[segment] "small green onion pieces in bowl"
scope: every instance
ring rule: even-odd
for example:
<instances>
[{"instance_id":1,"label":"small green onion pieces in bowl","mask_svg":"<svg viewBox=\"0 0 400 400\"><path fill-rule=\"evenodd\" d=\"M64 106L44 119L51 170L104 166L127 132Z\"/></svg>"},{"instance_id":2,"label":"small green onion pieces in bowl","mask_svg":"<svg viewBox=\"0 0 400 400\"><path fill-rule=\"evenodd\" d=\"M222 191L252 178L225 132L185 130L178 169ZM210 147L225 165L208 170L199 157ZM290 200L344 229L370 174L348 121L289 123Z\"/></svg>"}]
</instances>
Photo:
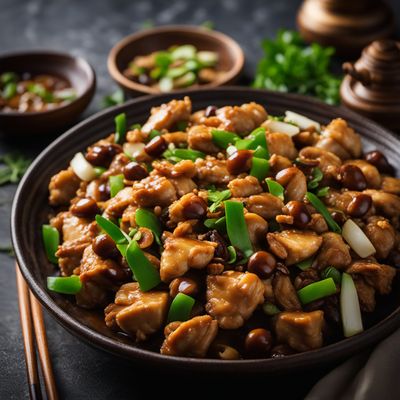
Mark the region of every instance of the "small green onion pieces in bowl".
<instances>
[{"instance_id":1,"label":"small green onion pieces in bowl","mask_svg":"<svg viewBox=\"0 0 400 400\"><path fill-rule=\"evenodd\" d=\"M183 293L178 293L173 300L170 307L167 320L170 322L179 321L183 322L189 319L193 307L195 303L195 299Z\"/></svg>"},{"instance_id":2,"label":"small green onion pieces in bowl","mask_svg":"<svg viewBox=\"0 0 400 400\"><path fill-rule=\"evenodd\" d=\"M82 287L82 284L78 275L72 275L67 277L47 277L47 288L52 291L59 293L65 294L69 294L73 295L79 293Z\"/></svg>"}]
</instances>

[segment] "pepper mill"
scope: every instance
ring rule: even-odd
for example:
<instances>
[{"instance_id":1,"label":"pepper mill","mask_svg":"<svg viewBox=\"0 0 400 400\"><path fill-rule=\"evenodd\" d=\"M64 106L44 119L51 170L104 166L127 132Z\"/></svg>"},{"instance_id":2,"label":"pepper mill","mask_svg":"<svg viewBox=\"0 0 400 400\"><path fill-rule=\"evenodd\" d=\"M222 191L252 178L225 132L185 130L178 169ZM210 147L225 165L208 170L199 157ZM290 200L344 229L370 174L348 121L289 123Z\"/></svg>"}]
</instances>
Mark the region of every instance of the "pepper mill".
<instances>
[{"instance_id":1,"label":"pepper mill","mask_svg":"<svg viewBox=\"0 0 400 400\"><path fill-rule=\"evenodd\" d=\"M336 53L340 55L350 56L354 58L358 56L363 48L374 40L390 37L394 33L395 27L395 23L393 13L387 4L381 0L304 0L297 16L298 27L301 35L308 42L316 42L324 46L332 46L336 48Z\"/></svg>"},{"instance_id":2,"label":"pepper mill","mask_svg":"<svg viewBox=\"0 0 400 400\"><path fill-rule=\"evenodd\" d=\"M400 42L389 39L375 41L364 49L360 58L354 63L344 63L343 66L346 75L341 85L340 91L342 103L348 107L380 123L385 126L394 130L400 130Z\"/></svg>"}]
</instances>

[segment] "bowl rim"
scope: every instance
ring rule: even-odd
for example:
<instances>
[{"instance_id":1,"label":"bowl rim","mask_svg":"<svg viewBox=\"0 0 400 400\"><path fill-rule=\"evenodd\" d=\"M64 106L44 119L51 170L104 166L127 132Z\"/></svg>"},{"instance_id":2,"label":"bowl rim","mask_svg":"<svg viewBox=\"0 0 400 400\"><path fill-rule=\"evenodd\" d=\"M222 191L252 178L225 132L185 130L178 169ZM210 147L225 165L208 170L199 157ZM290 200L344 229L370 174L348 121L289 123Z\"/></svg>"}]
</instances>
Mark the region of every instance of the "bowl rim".
<instances>
[{"instance_id":1,"label":"bowl rim","mask_svg":"<svg viewBox=\"0 0 400 400\"><path fill-rule=\"evenodd\" d=\"M208 29L203 27L192 25L165 25L152 28L144 29L124 37L111 48L107 60L107 64L108 70L111 76L122 88L137 92L149 94L164 94L157 89L135 82L124 76L118 67L116 62L118 54L129 44L152 34L162 34L168 32L173 32L184 33L188 32L204 36L212 40L221 42L225 47L233 50L236 55L233 66L230 70L225 72L222 77L215 81L210 83L201 85L198 89L208 89L224 85L230 82L234 79L239 76L243 69L245 60L244 52L236 40L222 32ZM167 93L178 93L182 90L174 90ZM185 90L197 90L189 88Z\"/></svg>"},{"instance_id":2,"label":"bowl rim","mask_svg":"<svg viewBox=\"0 0 400 400\"><path fill-rule=\"evenodd\" d=\"M88 95L92 97L91 93L94 92L96 84L96 75L94 69L86 59L80 56L75 56L71 54L54 50L45 50L37 49L35 50L23 50L12 52L8 52L0 54L0 61L10 58L20 58L36 56L46 57L47 56L55 56L67 58L76 62L77 68L82 70L87 74L88 78L85 82L85 90L74 100L64 105L50 110L35 112L32 111L28 112L20 112L16 111L4 112L0 110L0 118L9 117L17 117L24 118L22 117L42 116L53 115L75 104Z\"/></svg>"},{"instance_id":3,"label":"bowl rim","mask_svg":"<svg viewBox=\"0 0 400 400\"><path fill-rule=\"evenodd\" d=\"M359 334L325 346L319 349L291 355L276 359L253 359L235 360L201 359L184 357L168 356L121 342L100 333L74 318L61 308L45 289L40 286L29 269L29 257L19 245L18 232L24 228L17 226L19 209L23 207L24 200L21 194L25 186L29 186L30 174L47 156L51 152L71 136L75 135L83 128L89 126L99 118L110 118L130 107L146 102L158 104L166 100L161 99L173 96L181 97L194 95L203 92L213 92L215 96L239 93L269 96L284 99L291 99L298 102L307 103L309 107L319 107L328 111L336 108L346 114L345 118L351 118L368 125L376 131L383 131L393 140L400 141L398 137L392 132L372 121L344 107L334 107L313 98L301 95L275 92L259 89L232 86L223 88L187 90L174 93L144 96L99 112L79 123L64 133L43 150L33 162L23 177L15 193L11 213L11 237L18 265L31 290L38 299L50 312L53 317L71 333L93 346L125 358L148 362L154 365L184 368L199 371L205 368L211 372L250 372L255 370L275 374L284 373L302 368L309 368L321 363L326 359L333 361L343 358L344 354L352 355L380 339L384 338L400 326L400 305L390 314L373 326Z\"/></svg>"}]
</instances>

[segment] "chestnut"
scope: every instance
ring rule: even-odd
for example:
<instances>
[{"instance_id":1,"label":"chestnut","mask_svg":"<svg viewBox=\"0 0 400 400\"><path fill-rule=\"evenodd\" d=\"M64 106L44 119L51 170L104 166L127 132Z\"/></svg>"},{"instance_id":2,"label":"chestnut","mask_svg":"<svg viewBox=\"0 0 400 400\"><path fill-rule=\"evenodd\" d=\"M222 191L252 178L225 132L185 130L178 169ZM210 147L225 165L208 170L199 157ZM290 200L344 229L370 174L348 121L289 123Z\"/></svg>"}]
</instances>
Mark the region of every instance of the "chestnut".
<instances>
[{"instance_id":1,"label":"chestnut","mask_svg":"<svg viewBox=\"0 0 400 400\"><path fill-rule=\"evenodd\" d=\"M145 151L149 156L156 157L160 155L167 149L168 145L168 144L164 138L164 137L160 136L156 136L145 145L144 149Z\"/></svg>"},{"instance_id":2,"label":"chestnut","mask_svg":"<svg viewBox=\"0 0 400 400\"><path fill-rule=\"evenodd\" d=\"M364 216L370 209L372 205L372 199L369 195L361 193L354 197L348 205L346 210L348 215L352 216L353 217L360 218Z\"/></svg>"},{"instance_id":3,"label":"chestnut","mask_svg":"<svg viewBox=\"0 0 400 400\"><path fill-rule=\"evenodd\" d=\"M138 163L134 161L132 161L125 165L122 172L126 180L133 181L140 180L145 178L149 175L148 174L147 170Z\"/></svg>"},{"instance_id":4,"label":"chestnut","mask_svg":"<svg viewBox=\"0 0 400 400\"><path fill-rule=\"evenodd\" d=\"M252 152L249 150L238 150L228 157L227 162L227 168L229 173L233 175L237 175L244 172L248 171L251 167Z\"/></svg>"},{"instance_id":5,"label":"chestnut","mask_svg":"<svg viewBox=\"0 0 400 400\"><path fill-rule=\"evenodd\" d=\"M257 328L250 331L247 335L245 341L245 350L247 355L256 358L263 358L269 355L272 345L272 337L271 332L263 328Z\"/></svg>"},{"instance_id":6,"label":"chestnut","mask_svg":"<svg viewBox=\"0 0 400 400\"><path fill-rule=\"evenodd\" d=\"M256 274L260 279L266 279L270 277L274 271L276 267L276 260L274 256L270 253L266 251L257 251L249 258L247 266L247 270L252 273Z\"/></svg>"},{"instance_id":7,"label":"chestnut","mask_svg":"<svg viewBox=\"0 0 400 400\"><path fill-rule=\"evenodd\" d=\"M71 206L70 210L72 214L78 217L85 218L91 218L93 217L100 212L100 211L95 200L91 198L83 198L79 200L76 203Z\"/></svg>"},{"instance_id":8,"label":"chestnut","mask_svg":"<svg viewBox=\"0 0 400 400\"><path fill-rule=\"evenodd\" d=\"M300 229L305 229L311 220L311 216L306 206L303 202L299 201L290 201L285 205L284 209L285 213L293 217L293 226Z\"/></svg>"},{"instance_id":9,"label":"chestnut","mask_svg":"<svg viewBox=\"0 0 400 400\"><path fill-rule=\"evenodd\" d=\"M93 251L99 256L105 259L110 258L116 258L118 255L118 250L113 240L106 234L101 234L94 239L92 245Z\"/></svg>"},{"instance_id":10,"label":"chestnut","mask_svg":"<svg viewBox=\"0 0 400 400\"><path fill-rule=\"evenodd\" d=\"M362 171L358 166L350 164L345 164L340 169L340 176L342 184L344 187L350 190L361 191L367 189L367 181Z\"/></svg>"},{"instance_id":11,"label":"chestnut","mask_svg":"<svg viewBox=\"0 0 400 400\"><path fill-rule=\"evenodd\" d=\"M364 159L369 163L375 166L379 171L379 172L387 174L393 174L393 167L392 167L384 154L377 150L373 151L370 151L364 155Z\"/></svg>"}]
</instances>

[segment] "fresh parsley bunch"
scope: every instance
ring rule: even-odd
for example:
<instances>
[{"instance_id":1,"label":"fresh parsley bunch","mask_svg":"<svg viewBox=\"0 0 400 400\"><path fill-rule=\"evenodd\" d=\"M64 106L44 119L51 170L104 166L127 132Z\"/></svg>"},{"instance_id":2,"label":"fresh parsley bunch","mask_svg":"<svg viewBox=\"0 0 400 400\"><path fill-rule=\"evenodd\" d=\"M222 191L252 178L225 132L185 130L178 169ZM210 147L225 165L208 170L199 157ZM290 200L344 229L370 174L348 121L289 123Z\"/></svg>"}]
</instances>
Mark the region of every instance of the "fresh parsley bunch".
<instances>
[{"instance_id":1,"label":"fresh parsley bunch","mask_svg":"<svg viewBox=\"0 0 400 400\"><path fill-rule=\"evenodd\" d=\"M297 32L285 30L280 30L275 40L266 39L261 43L264 51L264 56L259 62L253 86L257 88L262 88L285 92L292 92L314 96L319 98L329 104L338 104L340 99L339 94L339 90L341 79L333 75L329 70L330 61L335 49L331 47L322 47L314 42L307 47Z\"/></svg>"}]
</instances>

